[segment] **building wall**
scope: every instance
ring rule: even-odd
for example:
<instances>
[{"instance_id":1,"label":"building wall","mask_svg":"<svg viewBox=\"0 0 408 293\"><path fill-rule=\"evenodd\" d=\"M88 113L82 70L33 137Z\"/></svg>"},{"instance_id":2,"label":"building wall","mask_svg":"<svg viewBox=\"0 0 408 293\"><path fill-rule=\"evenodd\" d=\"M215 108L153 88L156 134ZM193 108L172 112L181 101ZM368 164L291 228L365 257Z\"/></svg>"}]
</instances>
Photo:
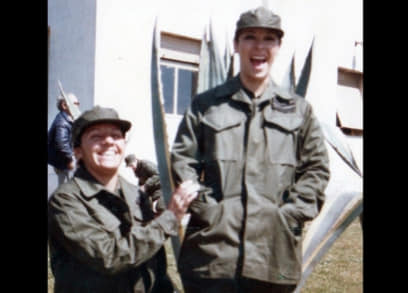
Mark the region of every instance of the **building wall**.
<instances>
[{"instance_id":1,"label":"building wall","mask_svg":"<svg viewBox=\"0 0 408 293\"><path fill-rule=\"evenodd\" d=\"M60 93L57 80L60 81L66 93L73 92L78 98L81 104L80 109L85 110L91 108L94 102L94 75L95 69L94 56L95 52L96 4L96 0L50 0L48 3L48 26L49 30L48 51L48 130L52 122L58 112L56 105L56 100ZM48 196L54 190L57 185L57 178L52 168L48 165Z\"/></svg>"},{"instance_id":2,"label":"building wall","mask_svg":"<svg viewBox=\"0 0 408 293\"><path fill-rule=\"evenodd\" d=\"M150 69L153 29L156 17L161 30L200 39L210 17L215 27L216 36L220 44L228 42L231 48L235 25L240 13L263 4L282 16L282 27L286 32L279 56L273 68L272 75L276 82L281 82L287 70L293 55L295 56L295 71L298 78L311 43L314 38L312 74L306 98L311 102L319 119L335 126L336 112L332 98L336 94L337 76L337 67L341 64L347 67L352 67L353 41L361 36L362 18L361 12L362 0L338 0L334 1L320 0L264 0L260 1L246 0L212 0L200 1L178 0L169 1L161 0L152 0L142 3L131 0L50 0L48 4L49 24L51 28L49 63L49 120L56 115L54 98L57 94L56 80L60 79L66 91L72 91L77 94L81 102L81 110L85 110L94 105L112 107L118 110L122 117L131 121L133 125L128 137L127 153L134 153L143 158L155 161L155 155L150 100ZM171 142L176 130L179 120L174 118L168 121L168 130ZM123 166L121 172L130 180L134 180L133 174Z\"/></svg>"},{"instance_id":3,"label":"building wall","mask_svg":"<svg viewBox=\"0 0 408 293\"><path fill-rule=\"evenodd\" d=\"M120 1L100 0L97 6L97 17L95 67L95 81L94 85L95 95L95 104L114 107L125 118L130 120L133 125L129 135L127 152L156 162L152 126L150 98L150 70L152 37L154 24L157 16L158 25L161 30L196 38L201 38L212 10L214 19L220 29L221 37L225 38L226 29L223 27L225 19L233 19L234 26L239 10L239 6L236 1L225 1L221 2L224 9L213 9L217 1L189 1L185 0L167 1L151 1L141 6L138 2L125 0ZM178 125L178 120L169 120L168 130L171 143ZM133 180L133 176L130 171L123 166L121 171L129 180ZM231 14L227 11L227 7L235 7Z\"/></svg>"},{"instance_id":4,"label":"building wall","mask_svg":"<svg viewBox=\"0 0 408 293\"><path fill-rule=\"evenodd\" d=\"M96 0L49 0L48 6L49 48L48 57L48 127L49 127L58 111L56 107L56 98L60 94L57 81L61 82L65 92L73 92L78 98L81 104L81 109L87 109L92 107L94 93L93 88L95 67L94 58L95 51L96 5Z\"/></svg>"}]
</instances>

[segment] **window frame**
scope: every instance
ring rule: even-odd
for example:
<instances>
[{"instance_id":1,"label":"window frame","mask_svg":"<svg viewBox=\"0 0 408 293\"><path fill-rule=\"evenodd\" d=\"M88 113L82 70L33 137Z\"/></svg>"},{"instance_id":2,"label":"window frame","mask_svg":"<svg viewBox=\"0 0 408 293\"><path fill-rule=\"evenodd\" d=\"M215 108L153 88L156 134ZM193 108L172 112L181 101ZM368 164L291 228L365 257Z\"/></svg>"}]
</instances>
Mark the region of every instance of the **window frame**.
<instances>
[{"instance_id":1,"label":"window frame","mask_svg":"<svg viewBox=\"0 0 408 293\"><path fill-rule=\"evenodd\" d=\"M359 90L360 94L362 111L364 111L363 106L363 73L357 70L342 67L338 67L338 74L337 87L341 86L346 87L354 88ZM336 109L336 126L340 127L344 134L351 136L361 136L363 133L363 125L359 128L352 128L342 124L342 120L341 113ZM340 99L342 97L338 97L336 93L336 99ZM363 115L363 113L360 114Z\"/></svg>"},{"instance_id":2,"label":"window frame","mask_svg":"<svg viewBox=\"0 0 408 293\"><path fill-rule=\"evenodd\" d=\"M197 87L197 80L199 68L199 64L201 44L201 39L194 38L163 31L161 31L161 36L159 60L160 70L162 65L174 68L173 95L173 108L171 113L165 112L166 117L174 117L178 118L182 116L182 114L178 114L178 85L179 70L182 69L191 71L196 74L196 78L193 78L193 94L191 98L192 100ZM159 74L162 74L161 70Z\"/></svg>"}]
</instances>

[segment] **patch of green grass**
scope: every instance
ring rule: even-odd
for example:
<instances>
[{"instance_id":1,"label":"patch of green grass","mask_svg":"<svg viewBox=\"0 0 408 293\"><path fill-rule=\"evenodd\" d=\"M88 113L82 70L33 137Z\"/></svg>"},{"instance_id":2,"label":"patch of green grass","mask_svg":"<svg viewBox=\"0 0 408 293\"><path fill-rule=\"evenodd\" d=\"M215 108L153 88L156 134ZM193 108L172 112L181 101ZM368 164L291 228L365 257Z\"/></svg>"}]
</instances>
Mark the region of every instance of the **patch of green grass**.
<instances>
[{"instance_id":1,"label":"patch of green grass","mask_svg":"<svg viewBox=\"0 0 408 293\"><path fill-rule=\"evenodd\" d=\"M50 264L50 257L49 248L47 253L48 257L47 264L48 262L48 293L53 293L54 291L54 279L53 275L51 271Z\"/></svg>"},{"instance_id":2,"label":"patch of green grass","mask_svg":"<svg viewBox=\"0 0 408 293\"><path fill-rule=\"evenodd\" d=\"M359 219L358 217L340 236L334 243L316 266L312 273L306 281L305 285L300 293L359 293L363 292L363 244L362 231Z\"/></svg>"}]
</instances>

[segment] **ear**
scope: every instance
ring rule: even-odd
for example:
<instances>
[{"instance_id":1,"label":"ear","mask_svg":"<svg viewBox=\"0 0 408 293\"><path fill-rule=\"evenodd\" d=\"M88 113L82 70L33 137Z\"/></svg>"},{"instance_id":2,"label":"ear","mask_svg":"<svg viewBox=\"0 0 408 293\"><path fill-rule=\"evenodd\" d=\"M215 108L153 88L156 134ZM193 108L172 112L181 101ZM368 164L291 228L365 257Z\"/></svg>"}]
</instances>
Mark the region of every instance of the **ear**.
<instances>
[{"instance_id":1,"label":"ear","mask_svg":"<svg viewBox=\"0 0 408 293\"><path fill-rule=\"evenodd\" d=\"M73 151L74 151L74 155L76 159L78 162L82 159L83 155L82 149L79 147L75 147Z\"/></svg>"},{"instance_id":2,"label":"ear","mask_svg":"<svg viewBox=\"0 0 408 293\"><path fill-rule=\"evenodd\" d=\"M67 104L65 100L64 99L61 103L61 107L65 110L68 110L68 108Z\"/></svg>"},{"instance_id":3,"label":"ear","mask_svg":"<svg viewBox=\"0 0 408 293\"><path fill-rule=\"evenodd\" d=\"M234 40L234 52L237 53L238 53L238 40Z\"/></svg>"}]
</instances>

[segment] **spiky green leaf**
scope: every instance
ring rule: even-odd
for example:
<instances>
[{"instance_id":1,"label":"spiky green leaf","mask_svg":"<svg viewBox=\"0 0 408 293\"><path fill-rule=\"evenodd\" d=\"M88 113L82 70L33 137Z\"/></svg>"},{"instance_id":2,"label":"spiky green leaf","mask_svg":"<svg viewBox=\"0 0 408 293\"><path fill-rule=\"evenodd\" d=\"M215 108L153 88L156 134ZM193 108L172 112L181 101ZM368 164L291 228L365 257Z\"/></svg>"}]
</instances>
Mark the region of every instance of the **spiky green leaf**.
<instances>
[{"instance_id":1,"label":"spiky green leaf","mask_svg":"<svg viewBox=\"0 0 408 293\"><path fill-rule=\"evenodd\" d=\"M289 92L293 92L295 89L295 75L294 60L295 56L293 53L290 64L284 76L283 80L281 84L282 87Z\"/></svg>"},{"instance_id":2,"label":"spiky green leaf","mask_svg":"<svg viewBox=\"0 0 408 293\"><path fill-rule=\"evenodd\" d=\"M296 288L295 293L298 293L316 266L335 241L353 221L355 219L362 213L363 208L361 192L350 192L341 194L329 203L326 203L318 217L313 222L307 233L303 243L303 252L302 275L301 279Z\"/></svg>"},{"instance_id":3,"label":"spiky green leaf","mask_svg":"<svg viewBox=\"0 0 408 293\"><path fill-rule=\"evenodd\" d=\"M299 78L298 82L296 86L295 92L302 97L305 97L307 92L308 85L309 83L312 66L312 59L314 43L314 37L311 44L311 45L309 49L308 54L305 61L301 71L301 74Z\"/></svg>"},{"instance_id":4,"label":"spiky green leaf","mask_svg":"<svg viewBox=\"0 0 408 293\"><path fill-rule=\"evenodd\" d=\"M331 146L349 167L361 177L362 177L362 173L354 157L351 149L345 140L345 136L341 130L337 127L328 125L328 124L320 120L320 124L325 138Z\"/></svg>"},{"instance_id":5,"label":"spiky green leaf","mask_svg":"<svg viewBox=\"0 0 408 293\"><path fill-rule=\"evenodd\" d=\"M160 32L158 28L157 18L154 27L153 36L151 58L151 98L152 114L156 155L158 166L162 193L167 204L168 204L174 190L174 186L171 174L169 149L167 131L167 127L165 122L163 104L162 86L160 74L159 52L160 36ZM171 241L167 240L164 245L166 253L167 267L168 275L177 293L185 293L177 267L177 261L181 245L182 231L181 229L178 236L171 237Z\"/></svg>"}]
</instances>

